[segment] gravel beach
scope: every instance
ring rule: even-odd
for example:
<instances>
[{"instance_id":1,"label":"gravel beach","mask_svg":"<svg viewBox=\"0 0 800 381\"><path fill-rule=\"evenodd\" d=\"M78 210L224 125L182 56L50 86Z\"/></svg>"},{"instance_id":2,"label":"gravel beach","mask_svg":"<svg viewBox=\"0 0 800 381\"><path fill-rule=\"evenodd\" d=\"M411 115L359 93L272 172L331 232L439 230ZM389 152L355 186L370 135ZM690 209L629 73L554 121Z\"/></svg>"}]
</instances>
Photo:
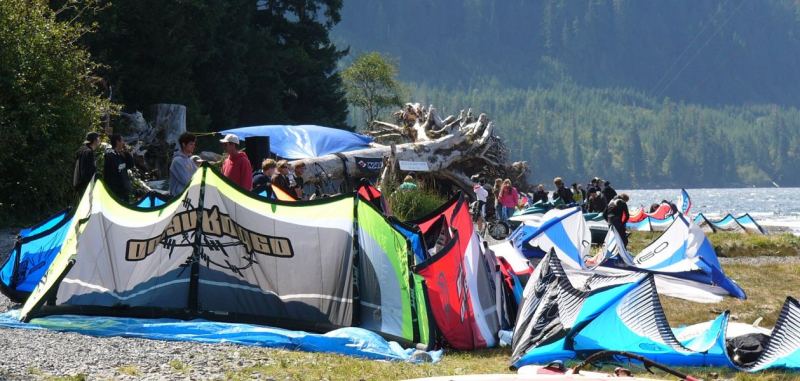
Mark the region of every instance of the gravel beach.
<instances>
[{"instance_id":1,"label":"gravel beach","mask_svg":"<svg viewBox=\"0 0 800 381\"><path fill-rule=\"evenodd\" d=\"M226 379L226 372L269 363L271 349L232 345L171 342L130 338L100 338L71 333L65 333L43 330L0 329L0 379L16 380L43 379L61 376L83 376L89 380L125 379L170 380ZM751 258L719 258L723 264L742 263L757 265L772 263L800 263L800 257L755 257ZM15 230L0 228L0 257L4 258L13 246ZM0 294L0 313L19 306Z\"/></svg>"},{"instance_id":2,"label":"gravel beach","mask_svg":"<svg viewBox=\"0 0 800 381\"><path fill-rule=\"evenodd\" d=\"M174 380L225 379L227 371L245 368L270 362L270 349L234 345L173 342L131 338L101 338L71 333L65 333L43 330L0 329L0 380L19 380L44 379L60 376L83 376L88 380ZM0 229L0 256L3 260L13 246L15 229ZM19 306L0 294L0 313Z\"/></svg>"}]
</instances>

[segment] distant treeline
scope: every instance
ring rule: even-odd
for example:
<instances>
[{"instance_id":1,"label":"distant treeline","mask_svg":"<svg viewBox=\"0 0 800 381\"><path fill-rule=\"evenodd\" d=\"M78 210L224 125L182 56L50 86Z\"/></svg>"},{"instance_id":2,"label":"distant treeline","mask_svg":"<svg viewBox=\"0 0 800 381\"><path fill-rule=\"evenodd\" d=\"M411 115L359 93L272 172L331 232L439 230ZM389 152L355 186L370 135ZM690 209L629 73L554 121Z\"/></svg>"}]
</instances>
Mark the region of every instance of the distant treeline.
<instances>
[{"instance_id":1,"label":"distant treeline","mask_svg":"<svg viewBox=\"0 0 800 381\"><path fill-rule=\"evenodd\" d=\"M556 84L563 72L581 85L594 88L615 87L632 88L660 98L665 96L689 102L712 105L754 103L771 103L800 106L800 69L800 3L792 0L679 0L669 1L647 0L468 0L419 0L393 1L347 0L342 10L342 22L332 30L333 40L341 47L349 46L354 53L375 50L397 57L402 80L455 88L472 88L481 77L494 77L504 84L523 88Z\"/></svg>"},{"instance_id":2,"label":"distant treeline","mask_svg":"<svg viewBox=\"0 0 800 381\"><path fill-rule=\"evenodd\" d=\"M490 83L467 90L461 90L410 84L414 99L433 104L446 115L454 114L467 105L490 116L510 150L511 160L527 160L532 170L532 181L549 184L554 176L562 176L569 182L584 182L595 175L612 180L617 187L668 187L771 186L773 181L782 186L800 186L800 173L795 166L800 158L800 111L794 108L771 106L749 106L713 108L665 100L661 102L635 91L624 89L589 89L567 83L549 88L521 89L503 87Z\"/></svg>"},{"instance_id":3,"label":"distant treeline","mask_svg":"<svg viewBox=\"0 0 800 381\"><path fill-rule=\"evenodd\" d=\"M432 103L447 113L457 113L459 108L468 107L493 117L515 160L527 160L533 170L533 181L549 183L556 174L581 182L597 174L625 187L704 186L800 185L800 172L790 170L799 155L800 114L796 108L800 103L800 3L789 0L748 1L744 0L677 1L627 0L559 0L519 1L461 0L385 2L350 0L342 8L342 22L332 30L332 38L340 47L350 47L352 53L375 50L396 59L402 80L410 85L413 101Z\"/></svg>"}]
</instances>

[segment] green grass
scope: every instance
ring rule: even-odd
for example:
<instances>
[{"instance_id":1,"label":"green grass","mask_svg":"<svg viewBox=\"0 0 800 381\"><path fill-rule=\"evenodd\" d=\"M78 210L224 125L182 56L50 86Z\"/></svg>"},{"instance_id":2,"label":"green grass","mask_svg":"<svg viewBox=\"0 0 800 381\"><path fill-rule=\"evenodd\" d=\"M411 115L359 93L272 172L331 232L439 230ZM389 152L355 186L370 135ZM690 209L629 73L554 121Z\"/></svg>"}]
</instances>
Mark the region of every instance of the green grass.
<instances>
[{"instance_id":1,"label":"green grass","mask_svg":"<svg viewBox=\"0 0 800 381\"><path fill-rule=\"evenodd\" d=\"M728 232L706 234L718 255L722 257L784 256L795 256L800 255L800 237L787 233L779 234L759 235ZM628 250L634 253L638 253L662 234L662 232L632 232L629 238Z\"/></svg>"},{"instance_id":2,"label":"green grass","mask_svg":"<svg viewBox=\"0 0 800 381\"><path fill-rule=\"evenodd\" d=\"M744 323L752 323L757 317L763 317L761 327L772 327L777 319L781 308L787 296L800 297L800 264L774 264L757 266L741 264L723 265L727 275L733 279L744 289L748 296L748 300L740 300L732 298L725 298L722 302L714 304L707 304L695 303L668 297L661 297L670 325L676 327L682 324L691 324L711 320L724 310L731 310L732 319Z\"/></svg>"},{"instance_id":3,"label":"green grass","mask_svg":"<svg viewBox=\"0 0 800 381\"><path fill-rule=\"evenodd\" d=\"M510 357L510 348L498 348L471 352L447 351L439 364L413 364L359 359L340 355L307 353L281 350L259 349L248 351L246 355L262 363L254 366L228 370L225 374L225 378L231 380L249 380L257 377L283 380L392 380L439 376L450 376L472 374L514 373L507 368ZM786 381L799 379L800 375L782 372L764 372L756 374L748 374L725 368L708 368L676 368L681 371L708 380L719 379L741 381ZM653 375L633 364L621 364L634 372L635 376L672 380L676 379L662 372L657 372ZM600 371L611 372L615 366L605 366ZM576 364L569 362L569 367ZM592 371L597 370L585 368Z\"/></svg>"},{"instance_id":4,"label":"green grass","mask_svg":"<svg viewBox=\"0 0 800 381\"><path fill-rule=\"evenodd\" d=\"M190 367L179 360L175 359L169 361L169 364L171 368L175 371L179 373L186 374L190 371Z\"/></svg>"},{"instance_id":5,"label":"green grass","mask_svg":"<svg viewBox=\"0 0 800 381\"><path fill-rule=\"evenodd\" d=\"M435 192L424 189L418 189L414 190L397 190L390 193L387 199L393 214L402 221L414 220L425 216L443 205L448 200Z\"/></svg>"},{"instance_id":6,"label":"green grass","mask_svg":"<svg viewBox=\"0 0 800 381\"><path fill-rule=\"evenodd\" d=\"M509 368L510 350L506 348L465 352L447 351L439 364L413 364L397 362L366 360L340 355L264 349L250 350L248 356L263 363L241 369L229 370L225 377L232 380L249 380L259 375L284 380L316 380L320 379L335 380L395 380L408 378L483 373L510 373Z\"/></svg>"},{"instance_id":7,"label":"green grass","mask_svg":"<svg viewBox=\"0 0 800 381\"><path fill-rule=\"evenodd\" d=\"M131 376L137 376L141 374L140 370L139 369L136 365L124 365L119 367L118 366L118 371L122 374L128 375Z\"/></svg>"}]
</instances>

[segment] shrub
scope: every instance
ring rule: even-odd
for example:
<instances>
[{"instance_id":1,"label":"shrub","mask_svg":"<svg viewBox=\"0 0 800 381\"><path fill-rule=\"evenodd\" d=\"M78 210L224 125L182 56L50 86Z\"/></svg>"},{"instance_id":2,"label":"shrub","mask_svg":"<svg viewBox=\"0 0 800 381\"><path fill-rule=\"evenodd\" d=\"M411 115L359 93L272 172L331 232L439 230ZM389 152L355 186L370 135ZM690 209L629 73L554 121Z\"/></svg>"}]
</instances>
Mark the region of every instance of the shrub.
<instances>
[{"instance_id":1,"label":"shrub","mask_svg":"<svg viewBox=\"0 0 800 381\"><path fill-rule=\"evenodd\" d=\"M428 190L420 189L414 190L397 190L391 193L388 199L392 212L396 217L402 221L406 221L421 218L433 211L445 203L447 199L436 193Z\"/></svg>"},{"instance_id":2,"label":"shrub","mask_svg":"<svg viewBox=\"0 0 800 381\"><path fill-rule=\"evenodd\" d=\"M86 50L75 42L89 29L77 22L61 22L45 1L3 0L0 5L0 104L0 173L0 225L14 225L31 223L69 204L73 199L72 180L75 153L87 132L97 127L104 112L111 110L110 104L99 95L99 91L93 84L92 73L96 67Z\"/></svg>"}]
</instances>

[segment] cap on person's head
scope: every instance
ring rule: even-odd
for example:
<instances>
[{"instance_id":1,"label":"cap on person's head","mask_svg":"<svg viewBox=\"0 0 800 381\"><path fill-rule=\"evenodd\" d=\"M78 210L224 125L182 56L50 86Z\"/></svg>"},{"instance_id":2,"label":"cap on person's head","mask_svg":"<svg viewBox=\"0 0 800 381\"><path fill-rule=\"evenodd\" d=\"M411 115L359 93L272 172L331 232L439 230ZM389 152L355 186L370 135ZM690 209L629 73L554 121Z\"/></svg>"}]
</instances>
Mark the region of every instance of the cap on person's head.
<instances>
[{"instance_id":1,"label":"cap on person's head","mask_svg":"<svg viewBox=\"0 0 800 381\"><path fill-rule=\"evenodd\" d=\"M478 183L479 181L479 176L477 174L470 176L470 180L474 183Z\"/></svg>"},{"instance_id":2,"label":"cap on person's head","mask_svg":"<svg viewBox=\"0 0 800 381\"><path fill-rule=\"evenodd\" d=\"M89 132L88 134L87 132L85 139L84 144L89 144L93 142L98 139L99 139L99 134L95 132Z\"/></svg>"},{"instance_id":3,"label":"cap on person's head","mask_svg":"<svg viewBox=\"0 0 800 381\"><path fill-rule=\"evenodd\" d=\"M239 143L239 137L233 134L226 134L224 138L219 141L222 143L232 143L236 145L240 144Z\"/></svg>"},{"instance_id":4,"label":"cap on person's head","mask_svg":"<svg viewBox=\"0 0 800 381\"><path fill-rule=\"evenodd\" d=\"M606 180L604 183L605 186L609 186L610 184L610 182Z\"/></svg>"}]
</instances>

